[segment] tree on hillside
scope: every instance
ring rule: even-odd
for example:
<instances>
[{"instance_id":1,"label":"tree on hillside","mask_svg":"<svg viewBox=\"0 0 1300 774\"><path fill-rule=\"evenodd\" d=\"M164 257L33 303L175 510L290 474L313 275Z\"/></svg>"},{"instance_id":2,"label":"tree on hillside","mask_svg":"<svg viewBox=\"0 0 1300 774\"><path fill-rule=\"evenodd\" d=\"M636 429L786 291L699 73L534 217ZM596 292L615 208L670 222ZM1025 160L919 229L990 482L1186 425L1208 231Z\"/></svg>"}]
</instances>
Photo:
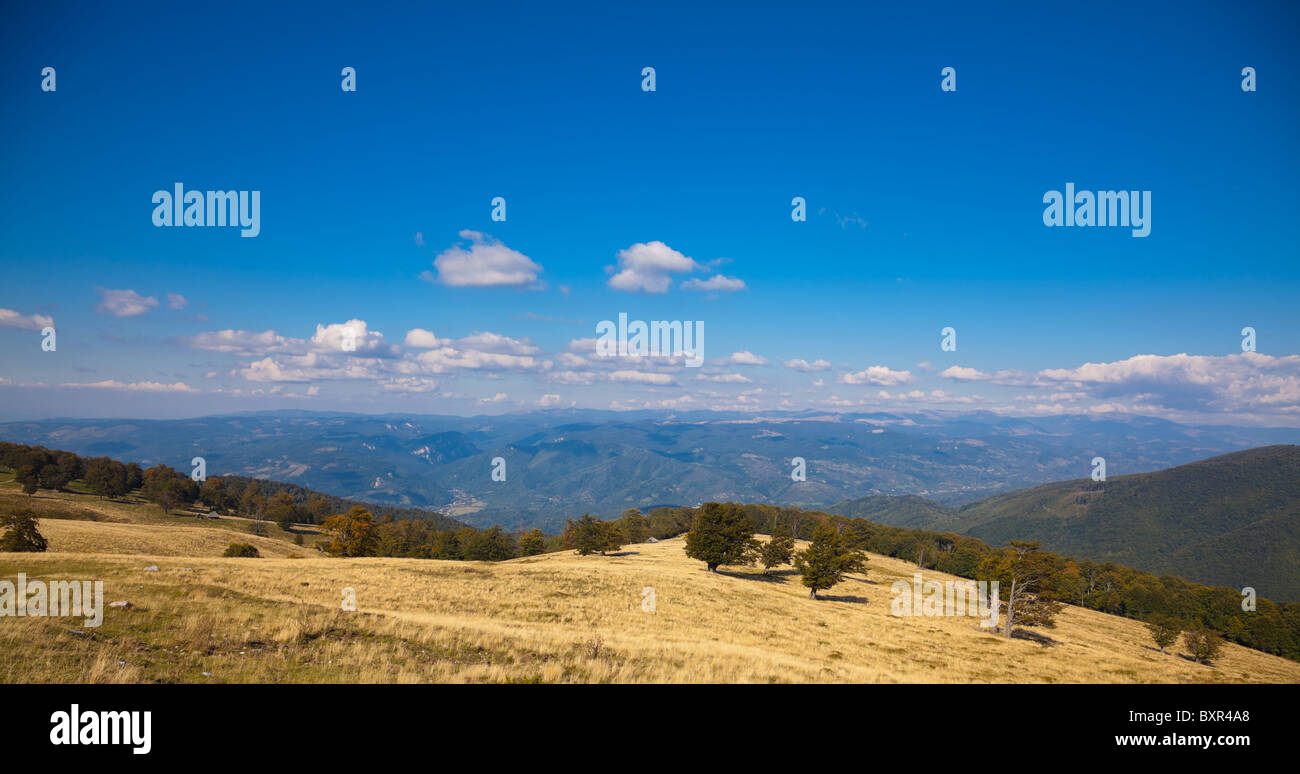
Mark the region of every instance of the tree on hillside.
<instances>
[{"instance_id":1,"label":"tree on hillside","mask_svg":"<svg viewBox=\"0 0 1300 774\"><path fill-rule=\"evenodd\" d=\"M322 550L331 556L348 557L375 556L378 552L378 534L371 512L360 506L354 506L347 513L334 515L326 519L322 525L322 529L328 536L328 540L322 545Z\"/></svg>"},{"instance_id":2,"label":"tree on hillside","mask_svg":"<svg viewBox=\"0 0 1300 774\"><path fill-rule=\"evenodd\" d=\"M737 504L709 502L702 505L695 514L691 529L687 534L685 550L687 556L705 562L708 572L716 572L720 565L750 565L756 558L759 546L753 536L754 530L751 518Z\"/></svg>"},{"instance_id":3,"label":"tree on hillside","mask_svg":"<svg viewBox=\"0 0 1300 774\"><path fill-rule=\"evenodd\" d=\"M643 543L650 535L650 520L638 509L632 508L624 512L622 528L629 544Z\"/></svg>"},{"instance_id":4,"label":"tree on hillside","mask_svg":"<svg viewBox=\"0 0 1300 774\"><path fill-rule=\"evenodd\" d=\"M47 542L37 529L37 521L31 510L24 509L5 514L0 514L0 528L3 532L0 536L0 552L45 552L48 547Z\"/></svg>"},{"instance_id":5,"label":"tree on hillside","mask_svg":"<svg viewBox=\"0 0 1300 774\"><path fill-rule=\"evenodd\" d=\"M573 549L583 556L598 552L603 555L610 551L618 550L624 543L624 534L612 523L596 519L588 513L576 521L567 518L563 537L565 547Z\"/></svg>"},{"instance_id":6,"label":"tree on hillside","mask_svg":"<svg viewBox=\"0 0 1300 774\"><path fill-rule=\"evenodd\" d=\"M249 482L244 489L240 499L240 511L242 515L251 518L257 518L263 515L267 503L261 493L259 484L255 480Z\"/></svg>"},{"instance_id":7,"label":"tree on hillside","mask_svg":"<svg viewBox=\"0 0 1300 774\"><path fill-rule=\"evenodd\" d=\"M127 491L127 478L125 466L110 458L104 457L92 459L86 466L85 482L92 492L102 498L114 499L124 496Z\"/></svg>"},{"instance_id":8,"label":"tree on hillside","mask_svg":"<svg viewBox=\"0 0 1300 774\"><path fill-rule=\"evenodd\" d=\"M226 511L230 497L225 484L220 476L208 477L200 488L199 501L211 509L220 513Z\"/></svg>"},{"instance_id":9,"label":"tree on hillside","mask_svg":"<svg viewBox=\"0 0 1300 774\"><path fill-rule=\"evenodd\" d=\"M146 499L159 505L166 516L172 509L185 502L193 502L186 499L186 489L179 474L169 466L161 464L144 470L142 493Z\"/></svg>"},{"instance_id":10,"label":"tree on hillside","mask_svg":"<svg viewBox=\"0 0 1300 774\"><path fill-rule=\"evenodd\" d=\"M809 547L795 556L794 563L802 576L802 583L810 589L810 598L817 599L817 591L831 588L841 582L846 574L865 572L866 559L862 552L854 548L850 544L830 522L823 522L814 528L812 542Z\"/></svg>"},{"instance_id":11,"label":"tree on hillside","mask_svg":"<svg viewBox=\"0 0 1300 774\"><path fill-rule=\"evenodd\" d=\"M266 516L277 523L280 528L286 532L292 532L295 514L295 504L291 495L287 492L279 492L272 497L266 507Z\"/></svg>"},{"instance_id":12,"label":"tree on hillside","mask_svg":"<svg viewBox=\"0 0 1300 774\"><path fill-rule=\"evenodd\" d=\"M15 477L22 489L22 491L30 497L37 491L40 486L40 481L38 472L34 466L29 464L20 466L16 471Z\"/></svg>"},{"instance_id":13,"label":"tree on hillside","mask_svg":"<svg viewBox=\"0 0 1300 774\"><path fill-rule=\"evenodd\" d=\"M126 465L127 477L127 485L128 491L133 491L143 486L143 472L141 467L138 463L132 462Z\"/></svg>"},{"instance_id":14,"label":"tree on hillside","mask_svg":"<svg viewBox=\"0 0 1300 774\"><path fill-rule=\"evenodd\" d=\"M1010 541L1010 547L991 555L981 562L977 575L980 580L999 582L999 596L1006 595L999 605L1004 609L1003 636L1010 638L1014 625L1053 627L1061 606L1046 590L1052 567L1052 557L1041 552L1039 542Z\"/></svg>"},{"instance_id":15,"label":"tree on hillside","mask_svg":"<svg viewBox=\"0 0 1300 774\"><path fill-rule=\"evenodd\" d=\"M493 526L492 528L475 533L464 547L464 558L473 561L501 561L514 558L517 552L513 537L499 526Z\"/></svg>"},{"instance_id":16,"label":"tree on hillside","mask_svg":"<svg viewBox=\"0 0 1300 774\"><path fill-rule=\"evenodd\" d=\"M1156 615L1147 623L1147 627L1152 636L1155 643L1162 653L1166 652L1166 648L1177 640L1182 628L1177 620L1168 616Z\"/></svg>"},{"instance_id":17,"label":"tree on hillside","mask_svg":"<svg viewBox=\"0 0 1300 774\"><path fill-rule=\"evenodd\" d=\"M1190 654L1197 663L1208 663L1217 657L1221 651L1223 643L1219 635L1208 627L1202 622L1196 622L1183 633L1184 645Z\"/></svg>"},{"instance_id":18,"label":"tree on hillside","mask_svg":"<svg viewBox=\"0 0 1300 774\"><path fill-rule=\"evenodd\" d=\"M545 551L545 537L541 530L534 528L521 536L518 543L520 556L531 556L540 554Z\"/></svg>"},{"instance_id":19,"label":"tree on hillside","mask_svg":"<svg viewBox=\"0 0 1300 774\"><path fill-rule=\"evenodd\" d=\"M791 563L794 551L795 541L788 530L781 524L773 528L769 540L763 544L759 551L759 560L766 575L772 567Z\"/></svg>"}]
</instances>

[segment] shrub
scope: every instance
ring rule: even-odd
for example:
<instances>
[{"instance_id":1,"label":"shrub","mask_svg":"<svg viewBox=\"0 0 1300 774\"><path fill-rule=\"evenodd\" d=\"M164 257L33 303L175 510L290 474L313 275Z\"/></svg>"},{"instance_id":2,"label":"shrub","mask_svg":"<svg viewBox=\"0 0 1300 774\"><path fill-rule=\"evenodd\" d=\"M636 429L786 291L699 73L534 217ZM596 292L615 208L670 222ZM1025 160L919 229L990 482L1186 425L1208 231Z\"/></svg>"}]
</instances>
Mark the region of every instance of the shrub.
<instances>
[{"instance_id":1,"label":"shrub","mask_svg":"<svg viewBox=\"0 0 1300 774\"><path fill-rule=\"evenodd\" d=\"M251 544L243 543L232 543L225 551L222 556L227 557L260 558L260 554L257 548Z\"/></svg>"}]
</instances>

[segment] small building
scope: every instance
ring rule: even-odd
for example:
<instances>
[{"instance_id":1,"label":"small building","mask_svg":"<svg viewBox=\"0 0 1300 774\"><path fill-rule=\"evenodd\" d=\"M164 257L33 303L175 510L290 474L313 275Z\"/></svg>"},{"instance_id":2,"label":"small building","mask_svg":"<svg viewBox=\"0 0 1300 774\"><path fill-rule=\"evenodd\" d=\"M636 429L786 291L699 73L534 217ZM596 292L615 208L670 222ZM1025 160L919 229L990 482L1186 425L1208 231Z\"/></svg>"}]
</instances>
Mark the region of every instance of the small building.
<instances>
[{"instance_id":1,"label":"small building","mask_svg":"<svg viewBox=\"0 0 1300 774\"><path fill-rule=\"evenodd\" d=\"M220 518L219 514L215 510L211 510L205 515L201 514L199 518L216 519Z\"/></svg>"}]
</instances>

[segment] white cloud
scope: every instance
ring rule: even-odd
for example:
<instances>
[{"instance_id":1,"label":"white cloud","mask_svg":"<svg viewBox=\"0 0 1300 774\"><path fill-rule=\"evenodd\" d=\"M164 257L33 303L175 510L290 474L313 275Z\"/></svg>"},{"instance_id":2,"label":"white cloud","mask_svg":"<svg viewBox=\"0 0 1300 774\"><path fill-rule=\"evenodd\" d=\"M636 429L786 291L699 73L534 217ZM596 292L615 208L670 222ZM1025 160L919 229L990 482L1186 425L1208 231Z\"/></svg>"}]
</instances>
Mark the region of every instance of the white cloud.
<instances>
[{"instance_id":1,"label":"white cloud","mask_svg":"<svg viewBox=\"0 0 1300 774\"><path fill-rule=\"evenodd\" d=\"M618 370L608 374L608 380L616 382L662 385L672 384L674 380L672 375L663 373L654 373L632 370Z\"/></svg>"},{"instance_id":2,"label":"white cloud","mask_svg":"<svg viewBox=\"0 0 1300 774\"><path fill-rule=\"evenodd\" d=\"M718 274L706 280L694 278L683 281L680 287L684 290L723 292L733 292L745 289L746 285L744 281L737 278L731 278Z\"/></svg>"},{"instance_id":3,"label":"white cloud","mask_svg":"<svg viewBox=\"0 0 1300 774\"><path fill-rule=\"evenodd\" d=\"M951 379L959 381L982 381L990 379L991 375L973 368L960 366L951 366L938 374L939 377Z\"/></svg>"},{"instance_id":4,"label":"white cloud","mask_svg":"<svg viewBox=\"0 0 1300 774\"><path fill-rule=\"evenodd\" d=\"M519 287L523 286L540 287L537 279L542 267L523 254L506 246L490 236L471 230L463 230L458 234L462 239L471 241L468 248L458 245L452 246L436 257L434 265L437 270L436 281L442 284L455 287Z\"/></svg>"},{"instance_id":5,"label":"white cloud","mask_svg":"<svg viewBox=\"0 0 1300 774\"><path fill-rule=\"evenodd\" d=\"M101 301L96 308L97 313L120 317L128 317L141 315L145 313L151 308L158 306L159 302L154 297L143 297L131 289L113 290L100 287L95 289L101 294Z\"/></svg>"},{"instance_id":6,"label":"white cloud","mask_svg":"<svg viewBox=\"0 0 1300 774\"><path fill-rule=\"evenodd\" d=\"M901 371L893 370L883 366L871 366L861 371L843 374L839 377L838 381L845 384L854 385L873 384L871 385L890 386L904 384L912 382L914 378L909 371Z\"/></svg>"},{"instance_id":7,"label":"white cloud","mask_svg":"<svg viewBox=\"0 0 1300 774\"><path fill-rule=\"evenodd\" d=\"M404 344L409 347L421 349L430 349L447 345L449 340L438 339L434 333L424 329L416 328L408 331L405 336L404 340Z\"/></svg>"},{"instance_id":8,"label":"white cloud","mask_svg":"<svg viewBox=\"0 0 1300 774\"><path fill-rule=\"evenodd\" d=\"M708 381L720 383L752 383L753 380L738 373L717 373L715 374L700 374L697 378L704 381Z\"/></svg>"},{"instance_id":9,"label":"white cloud","mask_svg":"<svg viewBox=\"0 0 1300 774\"><path fill-rule=\"evenodd\" d=\"M660 241L653 241L649 243L637 243L616 253L618 272L608 280L610 288L631 292L666 293L671 285L671 274L692 272L700 268L698 263Z\"/></svg>"},{"instance_id":10,"label":"white cloud","mask_svg":"<svg viewBox=\"0 0 1300 774\"><path fill-rule=\"evenodd\" d=\"M131 391L196 393L200 391L181 382L177 382L170 384L165 384L153 381L147 381L131 383L125 383L110 379L91 383L63 383L61 387L106 389Z\"/></svg>"},{"instance_id":11,"label":"white cloud","mask_svg":"<svg viewBox=\"0 0 1300 774\"><path fill-rule=\"evenodd\" d=\"M819 359L809 362L803 359L793 359L784 362L782 366L796 371L807 372L825 371L831 369L831 363L823 359Z\"/></svg>"},{"instance_id":12,"label":"white cloud","mask_svg":"<svg viewBox=\"0 0 1300 774\"><path fill-rule=\"evenodd\" d=\"M168 293L167 295L169 308L175 310L180 310L186 308L189 302L183 295L175 293Z\"/></svg>"},{"instance_id":13,"label":"white cloud","mask_svg":"<svg viewBox=\"0 0 1300 774\"><path fill-rule=\"evenodd\" d=\"M717 361L721 364L757 366L769 365L769 361L765 358L754 354L748 351L737 351L728 357Z\"/></svg>"},{"instance_id":14,"label":"white cloud","mask_svg":"<svg viewBox=\"0 0 1300 774\"><path fill-rule=\"evenodd\" d=\"M0 327L39 331L46 327L53 326L53 317L38 314L22 315L12 309L0 308Z\"/></svg>"}]
</instances>

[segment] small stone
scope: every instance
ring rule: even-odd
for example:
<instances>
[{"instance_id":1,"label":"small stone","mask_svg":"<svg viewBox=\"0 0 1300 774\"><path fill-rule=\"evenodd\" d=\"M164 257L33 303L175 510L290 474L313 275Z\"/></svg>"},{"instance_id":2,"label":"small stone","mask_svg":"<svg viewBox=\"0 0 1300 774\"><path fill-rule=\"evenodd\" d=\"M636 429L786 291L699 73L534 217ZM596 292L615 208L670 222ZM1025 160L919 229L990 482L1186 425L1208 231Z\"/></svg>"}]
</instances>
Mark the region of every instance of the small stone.
<instances>
[{"instance_id":1,"label":"small stone","mask_svg":"<svg viewBox=\"0 0 1300 774\"><path fill-rule=\"evenodd\" d=\"M143 568L143 571L148 572L158 572L159 570L158 566L153 565Z\"/></svg>"},{"instance_id":2,"label":"small stone","mask_svg":"<svg viewBox=\"0 0 1300 774\"><path fill-rule=\"evenodd\" d=\"M132 603L125 600L117 601L110 602L108 606L115 608L129 609L133 607Z\"/></svg>"}]
</instances>

